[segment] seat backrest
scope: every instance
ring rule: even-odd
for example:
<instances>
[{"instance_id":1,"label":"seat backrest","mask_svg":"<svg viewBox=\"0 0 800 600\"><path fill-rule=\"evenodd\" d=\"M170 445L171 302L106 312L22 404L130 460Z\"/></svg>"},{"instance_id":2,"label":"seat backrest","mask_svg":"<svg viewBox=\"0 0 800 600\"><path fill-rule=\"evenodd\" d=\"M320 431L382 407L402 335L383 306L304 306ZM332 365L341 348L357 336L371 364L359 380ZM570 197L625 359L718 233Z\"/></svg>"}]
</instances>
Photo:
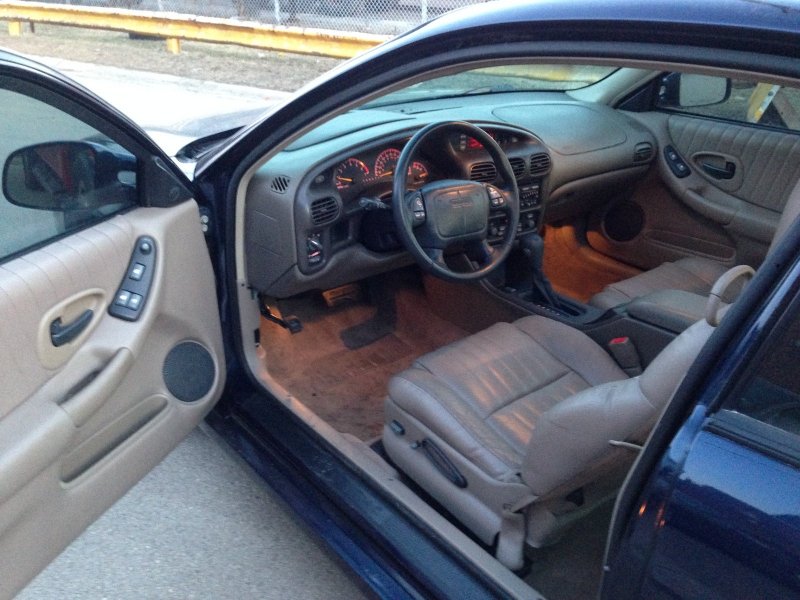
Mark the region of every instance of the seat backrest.
<instances>
[{"instance_id":1,"label":"seat backrest","mask_svg":"<svg viewBox=\"0 0 800 600\"><path fill-rule=\"evenodd\" d=\"M536 496L547 497L562 491L568 492L600 476L608 470L608 456L616 450L609 441L630 441L642 443L714 329L703 319L694 324L668 344L639 377L603 384L580 392L557 404L542 415L531 438L522 465L521 477Z\"/></svg>"},{"instance_id":2,"label":"seat backrest","mask_svg":"<svg viewBox=\"0 0 800 600\"><path fill-rule=\"evenodd\" d=\"M785 205L767 254L772 252L775 247L781 240L791 225L800 214L800 181L799 179L789 196Z\"/></svg>"}]
</instances>

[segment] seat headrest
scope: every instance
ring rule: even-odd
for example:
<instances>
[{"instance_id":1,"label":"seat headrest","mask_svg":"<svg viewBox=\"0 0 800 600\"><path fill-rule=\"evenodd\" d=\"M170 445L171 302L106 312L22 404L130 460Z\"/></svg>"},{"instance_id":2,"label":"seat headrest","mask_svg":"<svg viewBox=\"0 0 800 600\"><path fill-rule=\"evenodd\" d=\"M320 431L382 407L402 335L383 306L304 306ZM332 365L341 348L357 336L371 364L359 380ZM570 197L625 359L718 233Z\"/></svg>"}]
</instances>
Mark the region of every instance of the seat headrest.
<instances>
[{"instance_id":1,"label":"seat headrest","mask_svg":"<svg viewBox=\"0 0 800 600\"><path fill-rule=\"evenodd\" d=\"M771 243L767 254L772 252L777 245L782 239L792 224L800 214L800 181L799 179L789 196L784 207Z\"/></svg>"},{"instance_id":2,"label":"seat headrest","mask_svg":"<svg viewBox=\"0 0 800 600\"><path fill-rule=\"evenodd\" d=\"M745 265L739 265L730 269L720 276L714 284L711 291L706 305L705 318L709 325L716 327L719 323L730 305L721 300L725 297L729 287L740 278L744 278L749 281L754 276L755 272L752 267Z\"/></svg>"}]
</instances>

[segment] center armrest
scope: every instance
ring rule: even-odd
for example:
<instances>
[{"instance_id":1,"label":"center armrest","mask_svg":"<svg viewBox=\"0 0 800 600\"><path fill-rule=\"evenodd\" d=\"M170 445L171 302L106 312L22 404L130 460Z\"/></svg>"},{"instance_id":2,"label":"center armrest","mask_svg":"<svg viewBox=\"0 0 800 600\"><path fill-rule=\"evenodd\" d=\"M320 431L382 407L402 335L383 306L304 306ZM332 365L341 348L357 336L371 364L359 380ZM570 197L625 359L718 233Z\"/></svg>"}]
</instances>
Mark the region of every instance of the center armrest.
<instances>
[{"instance_id":1,"label":"center armrest","mask_svg":"<svg viewBox=\"0 0 800 600\"><path fill-rule=\"evenodd\" d=\"M625 309L629 316L635 319L678 333L683 331L696 321L704 318L708 297L680 290L660 290L635 299L626 305Z\"/></svg>"}]
</instances>

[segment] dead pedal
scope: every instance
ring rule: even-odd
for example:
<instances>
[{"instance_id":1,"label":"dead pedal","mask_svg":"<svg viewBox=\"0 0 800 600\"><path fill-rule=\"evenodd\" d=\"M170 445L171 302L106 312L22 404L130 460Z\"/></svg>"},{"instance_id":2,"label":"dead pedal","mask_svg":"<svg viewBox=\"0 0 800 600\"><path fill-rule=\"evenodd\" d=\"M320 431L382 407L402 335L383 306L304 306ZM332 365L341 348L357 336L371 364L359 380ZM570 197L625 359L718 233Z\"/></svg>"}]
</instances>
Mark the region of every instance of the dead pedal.
<instances>
[{"instance_id":1,"label":"dead pedal","mask_svg":"<svg viewBox=\"0 0 800 600\"><path fill-rule=\"evenodd\" d=\"M362 297L361 287L356 284L347 284L329 290L323 291L322 296L329 308L334 308L345 303L355 303L361 301Z\"/></svg>"}]
</instances>

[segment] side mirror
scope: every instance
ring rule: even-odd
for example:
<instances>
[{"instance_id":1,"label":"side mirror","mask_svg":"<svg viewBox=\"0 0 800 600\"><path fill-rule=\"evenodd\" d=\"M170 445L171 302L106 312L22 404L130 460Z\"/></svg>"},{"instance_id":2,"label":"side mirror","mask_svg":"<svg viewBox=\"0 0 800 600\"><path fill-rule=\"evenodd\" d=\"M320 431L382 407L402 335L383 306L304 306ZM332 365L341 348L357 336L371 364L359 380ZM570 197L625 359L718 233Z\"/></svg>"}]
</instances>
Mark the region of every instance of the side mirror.
<instances>
[{"instance_id":1,"label":"side mirror","mask_svg":"<svg viewBox=\"0 0 800 600\"><path fill-rule=\"evenodd\" d=\"M685 108L712 106L726 101L730 97L731 89L731 80L723 77L680 73L672 73L662 78L658 92L659 100L658 104L662 107Z\"/></svg>"},{"instance_id":2,"label":"side mirror","mask_svg":"<svg viewBox=\"0 0 800 600\"><path fill-rule=\"evenodd\" d=\"M94 142L72 141L39 144L19 149L10 154L4 165L2 177L3 193L8 201L22 207L54 211L63 211L98 208L104 206L130 202L135 195L137 162L135 157L121 149L117 150Z\"/></svg>"}]
</instances>

